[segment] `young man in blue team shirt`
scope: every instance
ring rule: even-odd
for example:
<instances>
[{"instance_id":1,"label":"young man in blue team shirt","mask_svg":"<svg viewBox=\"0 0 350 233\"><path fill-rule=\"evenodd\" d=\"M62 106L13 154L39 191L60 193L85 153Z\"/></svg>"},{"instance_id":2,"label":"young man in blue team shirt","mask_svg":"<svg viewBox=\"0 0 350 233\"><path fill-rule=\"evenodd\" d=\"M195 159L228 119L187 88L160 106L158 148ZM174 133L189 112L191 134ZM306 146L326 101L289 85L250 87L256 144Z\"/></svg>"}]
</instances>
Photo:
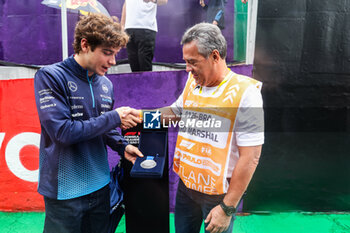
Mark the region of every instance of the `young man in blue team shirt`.
<instances>
[{"instance_id":1,"label":"young man in blue team shirt","mask_svg":"<svg viewBox=\"0 0 350 233\"><path fill-rule=\"evenodd\" d=\"M123 137L114 129L118 127L129 128L140 122L137 112L133 109L126 107L118 108L113 110L114 98L112 82L104 76L108 69L115 64L115 57L121 48L126 46L128 39L117 20L98 14L92 14L84 17L76 24L74 39L74 55L61 62L41 68L35 75L35 96L41 127L38 192L44 196L46 214L44 232L91 232L102 233L107 231L108 225L110 204L109 199L109 185L110 178L106 144L130 161L134 162L137 156L144 156L137 148L127 144Z\"/></svg>"}]
</instances>

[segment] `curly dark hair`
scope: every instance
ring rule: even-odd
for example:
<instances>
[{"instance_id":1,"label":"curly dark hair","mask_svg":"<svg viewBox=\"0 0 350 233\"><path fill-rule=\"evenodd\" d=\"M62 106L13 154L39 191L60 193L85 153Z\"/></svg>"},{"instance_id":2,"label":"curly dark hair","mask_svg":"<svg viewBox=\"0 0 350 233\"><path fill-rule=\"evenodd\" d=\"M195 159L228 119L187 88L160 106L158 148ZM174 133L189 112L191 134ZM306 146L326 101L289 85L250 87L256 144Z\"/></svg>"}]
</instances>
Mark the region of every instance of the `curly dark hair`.
<instances>
[{"instance_id":1,"label":"curly dark hair","mask_svg":"<svg viewBox=\"0 0 350 233\"><path fill-rule=\"evenodd\" d=\"M98 46L103 46L117 48L121 47L125 47L129 39L128 35L123 31L120 23L117 17L108 17L102 14L97 14L91 13L86 16L82 16L77 23L75 28L74 39L73 48L74 46L74 51L77 55L81 50L81 41L84 37L86 39L92 51Z\"/></svg>"}]
</instances>

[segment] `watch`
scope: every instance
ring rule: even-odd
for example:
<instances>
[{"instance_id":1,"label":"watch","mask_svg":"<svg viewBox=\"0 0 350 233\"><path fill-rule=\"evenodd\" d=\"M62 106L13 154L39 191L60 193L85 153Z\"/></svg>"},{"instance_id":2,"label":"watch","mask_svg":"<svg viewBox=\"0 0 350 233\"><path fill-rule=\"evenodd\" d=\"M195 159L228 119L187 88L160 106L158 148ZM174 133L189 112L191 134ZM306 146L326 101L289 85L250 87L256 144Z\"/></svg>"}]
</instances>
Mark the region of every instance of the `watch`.
<instances>
[{"instance_id":1,"label":"watch","mask_svg":"<svg viewBox=\"0 0 350 233\"><path fill-rule=\"evenodd\" d=\"M223 210L227 216L231 216L236 212L236 208L232 206L228 206L222 201L221 201L220 205Z\"/></svg>"}]
</instances>

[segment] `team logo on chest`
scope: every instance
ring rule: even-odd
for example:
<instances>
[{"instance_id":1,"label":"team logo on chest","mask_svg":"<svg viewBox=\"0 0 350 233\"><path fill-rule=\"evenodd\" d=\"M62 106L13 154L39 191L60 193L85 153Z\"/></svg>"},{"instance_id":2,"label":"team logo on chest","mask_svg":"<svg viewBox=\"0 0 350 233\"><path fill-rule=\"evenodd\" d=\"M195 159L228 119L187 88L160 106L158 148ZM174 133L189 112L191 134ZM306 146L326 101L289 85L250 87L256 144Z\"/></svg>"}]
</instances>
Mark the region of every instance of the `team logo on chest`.
<instances>
[{"instance_id":1,"label":"team logo on chest","mask_svg":"<svg viewBox=\"0 0 350 233\"><path fill-rule=\"evenodd\" d=\"M76 83L72 81L68 81L67 86L68 84L68 88L73 92L76 92L78 88L77 84Z\"/></svg>"},{"instance_id":2,"label":"team logo on chest","mask_svg":"<svg viewBox=\"0 0 350 233\"><path fill-rule=\"evenodd\" d=\"M108 89L107 85L103 84L102 87L103 92L107 94L108 93Z\"/></svg>"}]
</instances>

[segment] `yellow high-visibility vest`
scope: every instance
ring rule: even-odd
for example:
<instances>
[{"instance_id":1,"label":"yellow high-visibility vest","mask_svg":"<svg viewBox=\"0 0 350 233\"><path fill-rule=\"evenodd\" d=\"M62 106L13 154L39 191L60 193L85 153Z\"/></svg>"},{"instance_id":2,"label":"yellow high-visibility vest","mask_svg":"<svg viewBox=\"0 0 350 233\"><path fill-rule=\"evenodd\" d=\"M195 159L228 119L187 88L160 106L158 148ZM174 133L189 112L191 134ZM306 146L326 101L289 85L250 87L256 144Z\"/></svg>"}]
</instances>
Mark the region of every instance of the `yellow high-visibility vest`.
<instances>
[{"instance_id":1,"label":"yellow high-visibility vest","mask_svg":"<svg viewBox=\"0 0 350 233\"><path fill-rule=\"evenodd\" d=\"M252 85L261 88L262 83L246 76L240 75L230 71L220 85L215 89L211 95L203 96L194 79L190 74L183 93L183 108L181 120L184 127L180 127L175 150L173 170L180 176L186 187L206 194L214 195L226 193L228 188L227 173L230 158L230 154L235 121L237 113L243 94L248 87Z\"/></svg>"}]
</instances>

